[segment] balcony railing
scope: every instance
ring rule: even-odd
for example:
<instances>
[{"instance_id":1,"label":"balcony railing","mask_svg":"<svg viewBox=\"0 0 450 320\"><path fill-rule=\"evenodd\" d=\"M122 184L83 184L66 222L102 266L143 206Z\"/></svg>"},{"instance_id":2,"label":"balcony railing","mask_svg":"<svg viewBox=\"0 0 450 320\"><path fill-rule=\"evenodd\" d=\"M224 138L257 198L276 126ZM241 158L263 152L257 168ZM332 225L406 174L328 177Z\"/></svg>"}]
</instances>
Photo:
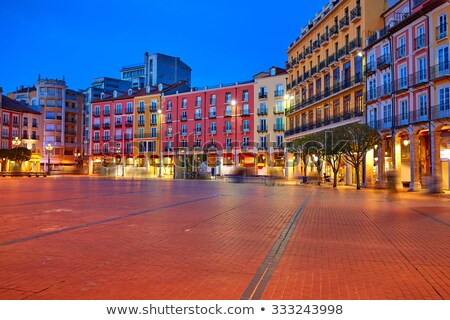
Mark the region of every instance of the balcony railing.
<instances>
[{"instance_id":1,"label":"balcony railing","mask_svg":"<svg viewBox=\"0 0 450 320\"><path fill-rule=\"evenodd\" d=\"M110 123L103 123L102 127L103 125L103 129L110 129Z\"/></svg>"},{"instance_id":2,"label":"balcony railing","mask_svg":"<svg viewBox=\"0 0 450 320\"><path fill-rule=\"evenodd\" d=\"M408 77L402 77L404 78L400 78L393 82L393 88L394 92L399 92L404 90L408 90Z\"/></svg>"},{"instance_id":3,"label":"balcony railing","mask_svg":"<svg viewBox=\"0 0 450 320\"><path fill-rule=\"evenodd\" d=\"M435 30L436 30L436 41L439 41L447 37L448 33L447 32L447 24L441 24L437 26Z\"/></svg>"},{"instance_id":4,"label":"balcony railing","mask_svg":"<svg viewBox=\"0 0 450 320\"><path fill-rule=\"evenodd\" d=\"M110 140L110 136L103 136L103 141L105 141L105 142Z\"/></svg>"},{"instance_id":5,"label":"balcony railing","mask_svg":"<svg viewBox=\"0 0 450 320\"><path fill-rule=\"evenodd\" d=\"M195 120L201 120L201 114L195 114Z\"/></svg>"},{"instance_id":6,"label":"balcony railing","mask_svg":"<svg viewBox=\"0 0 450 320\"><path fill-rule=\"evenodd\" d=\"M434 106L431 107L431 120L445 119L444 118L450 119L450 103L444 103L442 104L441 104Z\"/></svg>"},{"instance_id":7,"label":"balcony railing","mask_svg":"<svg viewBox=\"0 0 450 320\"><path fill-rule=\"evenodd\" d=\"M126 127L132 127L133 126L133 122L131 121L127 121L126 123Z\"/></svg>"},{"instance_id":8,"label":"balcony railing","mask_svg":"<svg viewBox=\"0 0 450 320\"><path fill-rule=\"evenodd\" d=\"M381 69L384 68L389 67L391 64L390 54L385 54L379 57L378 56L377 63L377 68Z\"/></svg>"},{"instance_id":9,"label":"balcony railing","mask_svg":"<svg viewBox=\"0 0 450 320\"><path fill-rule=\"evenodd\" d=\"M338 36L339 30L339 28L337 24L330 27L330 38L333 39L333 38Z\"/></svg>"},{"instance_id":10,"label":"balcony railing","mask_svg":"<svg viewBox=\"0 0 450 320\"><path fill-rule=\"evenodd\" d=\"M338 60L342 59L343 58L347 55L349 54L349 46L345 45L343 47L338 50L338 52L337 56Z\"/></svg>"},{"instance_id":11,"label":"balcony railing","mask_svg":"<svg viewBox=\"0 0 450 320\"><path fill-rule=\"evenodd\" d=\"M265 125L258 125L257 128L257 132L260 133L267 132L267 126Z\"/></svg>"},{"instance_id":12,"label":"balcony railing","mask_svg":"<svg viewBox=\"0 0 450 320\"><path fill-rule=\"evenodd\" d=\"M352 22L356 22L356 21L360 20L361 16L361 6L358 5L350 11L350 17Z\"/></svg>"},{"instance_id":13,"label":"balcony railing","mask_svg":"<svg viewBox=\"0 0 450 320\"><path fill-rule=\"evenodd\" d=\"M100 124L93 124L93 129L95 130L99 130L100 128Z\"/></svg>"},{"instance_id":14,"label":"balcony railing","mask_svg":"<svg viewBox=\"0 0 450 320\"><path fill-rule=\"evenodd\" d=\"M258 108L257 111L257 115L260 116L269 114L267 112L267 108Z\"/></svg>"},{"instance_id":15,"label":"balcony railing","mask_svg":"<svg viewBox=\"0 0 450 320\"><path fill-rule=\"evenodd\" d=\"M275 106L274 108L273 106L273 113L276 114L284 114L284 110L281 108L279 108Z\"/></svg>"},{"instance_id":16,"label":"balcony railing","mask_svg":"<svg viewBox=\"0 0 450 320\"><path fill-rule=\"evenodd\" d=\"M335 54L331 54L328 58L328 64L330 67L339 62L337 60L337 55Z\"/></svg>"},{"instance_id":17,"label":"balcony railing","mask_svg":"<svg viewBox=\"0 0 450 320\"><path fill-rule=\"evenodd\" d=\"M396 50L396 58L397 60L400 59L404 58L406 55L406 45L403 45L399 47Z\"/></svg>"},{"instance_id":18,"label":"balcony railing","mask_svg":"<svg viewBox=\"0 0 450 320\"><path fill-rule=\"evenodd\" d=\"M298 126L289 130L285 131L285 136L291 136L302 132L306 132L323 126L337 123L357 117L361 117L365 115L362 110L350 110L350 111L337 114L333 115L332 117L323 119L323 121L315 121L308 123L303 124L302 126Z\"/></svg>"},{"instance_id":19,"label":"balcony railing","mask_svg":"<svg viewBox=\"0 0 450 320\"><path fill-rule=\"evenodd\" d=\"M381 98L387 96L391 95L392 93L392 85L391 83L387 83L387 84L382 85L378 87L377 88L377 96Z\"/></svg>"},{"instance_id":20,"label":"balcony railing","mask_svg":"<svg viewBox=\"0 0 450 320\"><path fill-rule=\"evenodd\" d=\"M320 42L321 41L317 40L313 42L313 51L319 50L320 48Z\"/></svg>"},{"instance_id":21,"label":"balcony railing","mask_svg":"<svg viewBox=\"0 0 450 320\"><path fill-rule=\"evenodd\" d=\"M362 39L359 37L357 37L349 42L349 49L350 53L357 51L362 49Z\"/></svg>"},{"instance_id":22,"label":"balcony railing","mask_svg":"<svg viewBox=\"0 0 450 320\"><path fill-rule=\"evenodd\" d=\"M373 62L368 62L365 66L365 74L368 75L369 75L376 72L376 69L375 62L371 61Z\"/></svg>"},{"instance_id":23,"label":"balcony railing","mask_svg":"<svg viewBox=\"0 0 450 320\"><path fill-rule=\"evenodd\" d=\"M260 100L261 99L267 99L267 93L265 92L260 93L262 92L260 92L258 96Z\"/></svg>"},{"instance_id":24,"label":"balcony railing","mask_svg":"<svg viewBox=\"0 0 450 320\"><path fill-rule=\"evenodd\" d=\"M329 34L327 33L325 33L321 35L321 40L320 38L321 44L326 45L324 44L328 43L329 39Z\"/></svg>"},{"instance_id":25,"label":"balcony railing","mask_svg":"<svg viewBox=\"0 0 450 320\"><path fill-rule=\"evenodd\" d=\"M428 82L427 70L426 69L422 69L417 72L414 73L409 76L409 84L412 86L414 86L426 83Z\"/></svg>"},{"instance_id":26,"label":"balcony railing","mask_svg":"<svg viewBox=\"0 0 450 320\"><path fill-rule=\"evenodd\" d=\"M449 77L450 75L450 68L449 61L447 60L444 61L431 67L430 70L430 80L434 80L443 77Z\"/></svg>"},{"instance_id":27,"label":"balcony railing","mask_svg":"<svg viewBox=\"0 0 450 320\"><path fill-rule=\"evenodd\" d=\"M273 130L276 131L284 131L284 125L282 124L274 124L273 126Z\"/></svg>"},{"instance_id":28,"label":"balcony railing","mask_svg":"<svg viewBox=\"0 0 450 320\"><path fill-rule=\"evenodd\" d=\"M284 94L284 90L275 90L274 93L274 97L282 97Z\"/></svg>"},{"instance_id":29,"label":"balcony railing","mask_svg":"<svg viewBox=\"0 0 450 320\"><path fill-rule=\"evenodd\" d=\"M414 40L414 50L418 50L424 48L425 46L425 34L424 34L417 36Z\"/></svg>"},{"instance_id":30,"label":"balcony railing","mask_svg":"<svg viewBox=\"0 0 450 320\"><path fill-rule=\"evenodd\" d=\"M349 18L348 16L344 16L339 22L339 30L341 31L349 27Z\"/></svg>"},{"instance_id":31,"label":"balcony railing","mask_svg":"<svg viewBox=\"0 0 450 320\"><path fill-rule=\"evenodd\" d=\"M312 47L308 46L310 47L306 47L305 52L305 56L308 57L310 55L312 55Z\"/></svg>"}]
</instances>

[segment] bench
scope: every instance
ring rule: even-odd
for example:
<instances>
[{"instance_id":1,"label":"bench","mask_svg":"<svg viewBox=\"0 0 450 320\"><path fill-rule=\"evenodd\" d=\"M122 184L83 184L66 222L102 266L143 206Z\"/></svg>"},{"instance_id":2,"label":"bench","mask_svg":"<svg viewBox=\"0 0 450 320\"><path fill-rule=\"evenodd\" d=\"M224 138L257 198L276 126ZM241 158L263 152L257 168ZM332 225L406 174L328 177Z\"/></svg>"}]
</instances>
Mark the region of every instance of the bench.
<instances>
[{"instance_id":1,"label":"bench","mask_svg":"<svg viewBox=\"0 0 450 320\"><path fill-rule=\"evenodd\" d=\"M0 176L3 177L42 177L46 177L48 173L44 172L12 172L6 171L4 172L0 172Z\"/></svg>"}]
</instances>

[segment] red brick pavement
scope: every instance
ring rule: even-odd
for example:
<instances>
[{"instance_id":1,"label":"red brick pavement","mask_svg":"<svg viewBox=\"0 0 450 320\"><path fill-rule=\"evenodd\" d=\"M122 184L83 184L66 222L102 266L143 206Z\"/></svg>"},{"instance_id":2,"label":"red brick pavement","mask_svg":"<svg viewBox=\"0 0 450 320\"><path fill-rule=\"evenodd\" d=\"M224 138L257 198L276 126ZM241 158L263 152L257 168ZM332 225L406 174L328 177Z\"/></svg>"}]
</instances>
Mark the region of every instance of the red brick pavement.
<instances>
[{"instance_id":1,"label":"red brick pavement","mask_svg":"<svg viewBox=\"0 0 450 320\"><path fill-rule=\"evenodd\" d=\"M450 266L449 204L448 199L415 194L401 194L396 201L388 202L383 192L342 188L335 190L325 187L285 186L270 187L258 184L232 184L216 181L119 181L83 178L41 179L0 179L0 299L239 299L278 240L301 203L313 193L293 230L292 237L285 239L286 245L264 290L262 299L448 299Z\"/></svg>"}]
</instances>

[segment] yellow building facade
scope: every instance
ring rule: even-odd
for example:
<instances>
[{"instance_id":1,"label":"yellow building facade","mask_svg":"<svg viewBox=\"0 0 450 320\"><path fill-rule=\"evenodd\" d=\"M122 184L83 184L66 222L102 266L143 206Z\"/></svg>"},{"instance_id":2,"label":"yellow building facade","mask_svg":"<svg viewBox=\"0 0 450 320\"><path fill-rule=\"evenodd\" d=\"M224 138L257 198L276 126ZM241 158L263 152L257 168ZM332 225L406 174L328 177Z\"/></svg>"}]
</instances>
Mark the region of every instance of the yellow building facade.
<instances>
[{"instance_id":1,"label":"yellow building facade","mask_svg":"<svg viewBox=\"0 0 450 320\"><path fill-rule=\"evenodd\" d=\"M343 0L329 2L302 30L301 35L287 48L288 60L286 65L288 73L287 86L290 101L285 113L287 118L286 125L285 138L288 142L326 129L353 123L365 121L365 83L364 72L365 60L362 52L369 34L382 26L383 22L380 16L386 7L386 2L382 0ZM352 170L343 166L340 175L339 180L348 184L353 184L355 180ZM323 171L326 175L330 175L330 168L325 167ZM293 172L303 172L301 168L294 168ZM314 176L312 167L306 174ZM294 166L301 166L302 162L294 162ZM367 182L363 176L363 182Z\"/></svg>"}]
</instances>

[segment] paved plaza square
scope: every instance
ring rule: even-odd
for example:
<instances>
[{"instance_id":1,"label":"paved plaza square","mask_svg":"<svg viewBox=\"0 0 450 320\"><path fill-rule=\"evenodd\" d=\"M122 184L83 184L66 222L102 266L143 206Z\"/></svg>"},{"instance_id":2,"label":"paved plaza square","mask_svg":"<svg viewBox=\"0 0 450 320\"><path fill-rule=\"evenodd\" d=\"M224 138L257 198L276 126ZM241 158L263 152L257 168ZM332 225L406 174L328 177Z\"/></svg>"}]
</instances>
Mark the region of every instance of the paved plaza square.
<instances>
[{"instance_id":1,"label":"paved plaza square","mask_svg":"<svg viewBox=\"0 0 450 320\"><path fill-rule=\"evenodd\" d=\"M448 194L434 195L400 192L394 200L388 199L384 190L355 190L349 187L314 186L282 183L271 186L258 183L228 183L223 181L165 180L113 180L83 177L5 178L0 180L0 299L323 299L450 299L450 198Z\"/></svg>"}]
</instances>

